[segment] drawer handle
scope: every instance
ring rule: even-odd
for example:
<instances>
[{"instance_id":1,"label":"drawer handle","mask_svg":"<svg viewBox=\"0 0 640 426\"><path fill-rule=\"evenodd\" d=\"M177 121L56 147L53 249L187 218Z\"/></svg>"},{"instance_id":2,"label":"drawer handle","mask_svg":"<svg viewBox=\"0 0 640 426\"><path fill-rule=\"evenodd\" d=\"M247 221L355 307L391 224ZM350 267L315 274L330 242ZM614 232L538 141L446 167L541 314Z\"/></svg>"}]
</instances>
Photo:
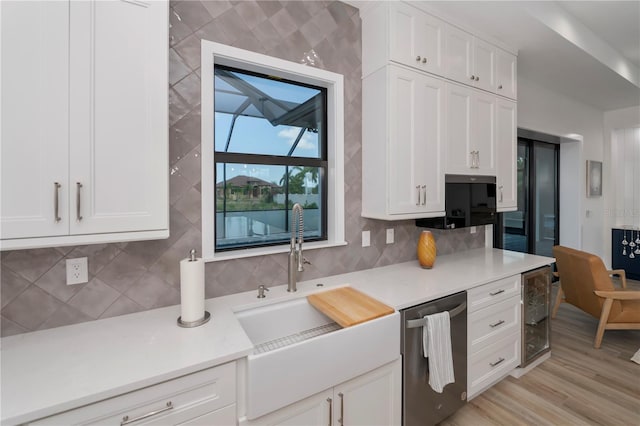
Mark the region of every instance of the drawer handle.
<instances>
[{"instance_id":1,"label":"drawer handle","mask_svg":"<svg viewBox=\"0 0 640 426\"><path fill-rule=\"evenodd\" d=\"M328 426L333 426L333 418L332 401L332 397L331 399L330 397L325 400L328 402L329 406L329 419Z\"/></svg>"},{"instance_id":2,"label":"drawer handle","mask_svg":"<svg viewBox=\"0 0 640 426\"><path fill-rule=\"evenodd\" d=\"M174 408L171 401L168 401L165 408L154 411L148 413L132 419L129 419L129 416L125 415L122 420L120 424L122 426L136 422L156 415L165 412Z\"/></svg>"},{"instance_id":3,"label":"drawer handle","mask_svg":"<svg viewBox=\"0 0 640 426\"><path fill-rule=\"evenodd\" d=\"M494 296L505 292L505 290L503 289L501 289L495 292L489 292L490 296Z\"/></svg>"},{"instance_id":4,"label":"drawer handle","mask_svg":"<svg viewBox=\"0 0 640 426\"><path fill-rule=\"evenodd\" d=\"M340 397L341 406L340 409L340 419L339 417L338 422L340 425L344 425L344 395L342 392L337 395Z\"/></svg>"},{"instance_id":5,"label":"drawer handle","mask_svg":"<svg viewBox=\"0 0 640 426\"><path fill-rule=\"evenodd\" d=\"M497 327L505 323L505 321L503 320L499 320L499 321L493 324L490 324L490 327L493 328Z\"/></svg>"},{"instance_id":6,"label":"drawer handle","mask_svg":"<svg viewBox=\"0 0 640 426\"><path fill-rule=\"evenodd\" d=\"M495 362L491 363L491 362L489 363L491 367L494 367L500 364L505 361L505 359L501 357L502 358L500 358Z\"/></svg>"}]
</instances>

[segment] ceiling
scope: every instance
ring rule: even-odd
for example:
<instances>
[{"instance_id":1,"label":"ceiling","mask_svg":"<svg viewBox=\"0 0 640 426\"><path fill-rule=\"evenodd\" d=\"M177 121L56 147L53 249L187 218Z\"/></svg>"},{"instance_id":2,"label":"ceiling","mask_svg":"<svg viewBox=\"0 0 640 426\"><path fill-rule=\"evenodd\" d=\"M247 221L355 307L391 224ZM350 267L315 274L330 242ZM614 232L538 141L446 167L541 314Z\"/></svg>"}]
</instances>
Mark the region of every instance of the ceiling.
<instances>
[{"instance_id":1,"label":"ceiling","mask_svg":"<svg viewBox=\"0 0 640 426\"><path fill-rule=\"evenodd\" d=\"M640 0L627 1L418 1L412 3L424 9L438 14L470 29L474 29L518 51L518 75L550 90L560 93L604 111L640 105Z\"/></svg>"}]
</instances>

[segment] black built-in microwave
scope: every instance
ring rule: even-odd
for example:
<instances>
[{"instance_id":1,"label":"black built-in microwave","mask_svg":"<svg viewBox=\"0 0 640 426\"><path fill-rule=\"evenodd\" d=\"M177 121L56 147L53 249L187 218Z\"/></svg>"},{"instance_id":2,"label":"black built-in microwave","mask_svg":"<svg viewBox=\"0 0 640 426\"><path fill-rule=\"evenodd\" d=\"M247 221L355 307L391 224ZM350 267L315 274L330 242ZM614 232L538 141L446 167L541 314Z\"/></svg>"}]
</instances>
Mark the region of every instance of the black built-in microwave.
<instances>
[{"instance_id":1,"label":"black built-in microwave","mask_svg":"<svg viewBox=\"0 0 640 426\"><path fill-rule=\"evenodd\" d=\"M480 225L495 224L497 215L496 210L496 178L492 176L450 175L445 175L445 217L417 219L415 224L420 227L443 229L452 229Z\"/></svg>"}]
</instances>

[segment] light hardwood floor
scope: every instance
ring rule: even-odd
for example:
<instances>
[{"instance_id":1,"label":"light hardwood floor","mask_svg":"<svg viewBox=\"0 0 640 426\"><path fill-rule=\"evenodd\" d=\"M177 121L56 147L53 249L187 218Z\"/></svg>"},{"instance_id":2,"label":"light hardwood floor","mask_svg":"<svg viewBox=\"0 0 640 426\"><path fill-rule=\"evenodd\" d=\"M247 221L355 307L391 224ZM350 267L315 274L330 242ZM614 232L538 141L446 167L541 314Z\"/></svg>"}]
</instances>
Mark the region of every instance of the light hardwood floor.
<instances>
[{"instance_id":1,"label":"light hardwood floor","mask_svg":"<svg viewBox=\"0 0 640 426\"><path fill-rule=\"evenodd\" d=\"M563 302L556 318L552 320L551 348L551 358L519 379L508 377L473 400L441 424L449 426L518 425L627 425L640 426L640 365L629 360L640 347L640 330L611 330L605 332L601 349L593 349L593 343L598 321L589 315ZM640 282L630 282L628 287L640 290Z\"/></svg>"}]
</instances>

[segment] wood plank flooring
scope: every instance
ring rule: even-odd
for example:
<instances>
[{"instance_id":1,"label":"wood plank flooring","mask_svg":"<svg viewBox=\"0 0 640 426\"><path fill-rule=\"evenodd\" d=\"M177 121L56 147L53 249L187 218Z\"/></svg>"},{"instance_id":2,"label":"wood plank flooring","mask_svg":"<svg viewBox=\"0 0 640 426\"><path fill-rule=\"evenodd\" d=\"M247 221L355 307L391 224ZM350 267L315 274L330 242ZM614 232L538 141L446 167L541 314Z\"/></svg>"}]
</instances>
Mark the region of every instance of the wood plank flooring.
<instances>
[{"instance_id":1,"label":"wood plank flooring","mask_svg":"<svg viewBox=\"0 0 640 426\"><path fill-rule=\"evenodd\" d=\"M640 425L640 365L629 360L640 347L640 330L610 330L605 332L601 349L593 349L598 320L568 304L562 304L557 316L552 322L551 358L519 379L508 377L472 400L463 408L440 424L448 426L533 425ZM630 281L629 287L640 291L640 281ZM551 301L555 300L555 287Z\"/></svg>"}]
</instances>

